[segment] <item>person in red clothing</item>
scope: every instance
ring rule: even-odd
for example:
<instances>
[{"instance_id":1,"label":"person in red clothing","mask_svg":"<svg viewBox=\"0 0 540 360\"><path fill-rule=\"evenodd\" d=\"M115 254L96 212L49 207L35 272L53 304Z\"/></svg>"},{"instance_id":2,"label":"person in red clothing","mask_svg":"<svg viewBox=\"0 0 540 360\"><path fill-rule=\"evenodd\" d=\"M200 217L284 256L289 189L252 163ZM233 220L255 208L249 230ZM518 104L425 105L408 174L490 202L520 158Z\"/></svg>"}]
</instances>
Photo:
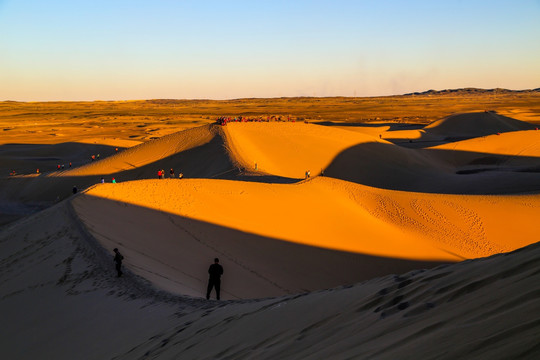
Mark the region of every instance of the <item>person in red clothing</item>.
<instances>
[{"instance_id":1,"label":"person in red clothing","mask_svg":"<svg viewBox=\"0 0 540 360\"><path fill-rule=\"evenodd\" d=\"M162 175L163 175L161 170L158 170L157 175L158 175L158 179L162 179Z\"/></svg>"}]
</instances>

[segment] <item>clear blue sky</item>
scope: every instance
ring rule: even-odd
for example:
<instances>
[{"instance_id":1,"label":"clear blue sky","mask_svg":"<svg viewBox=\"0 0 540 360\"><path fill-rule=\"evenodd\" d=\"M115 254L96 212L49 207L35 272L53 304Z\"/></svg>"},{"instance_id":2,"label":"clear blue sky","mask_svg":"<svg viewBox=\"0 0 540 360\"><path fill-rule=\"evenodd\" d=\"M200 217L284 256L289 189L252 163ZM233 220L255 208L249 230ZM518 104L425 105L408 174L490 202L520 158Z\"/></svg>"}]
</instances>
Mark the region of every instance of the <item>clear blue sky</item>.
<instances>
[{"instance_id":1,"label":"clear blue sky","mask_svg":"<svg viewBox=\"0 0 540 360\"><path fill-rule=\"evenodd\" d=\"M251 97L308 96L368 96L398 94L433 89L468 87L524 89L540 87L540 0L478 1L360 1L333 0L323 1L268 0L234 1L97 0L87 1L0 0L0 100L38 101L45 100L98 100L172 98L206 98L219 99Z\"/></svg>"}]
</instances>

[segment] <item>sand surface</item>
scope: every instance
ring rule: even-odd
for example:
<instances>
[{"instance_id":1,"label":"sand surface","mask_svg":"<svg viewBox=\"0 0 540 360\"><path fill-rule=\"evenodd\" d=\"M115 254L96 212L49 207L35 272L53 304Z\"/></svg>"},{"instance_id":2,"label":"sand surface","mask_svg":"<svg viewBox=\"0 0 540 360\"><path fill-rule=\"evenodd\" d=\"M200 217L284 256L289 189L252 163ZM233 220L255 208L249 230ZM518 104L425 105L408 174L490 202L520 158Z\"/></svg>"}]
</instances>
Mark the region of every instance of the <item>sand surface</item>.
<instances>
[{"instance_id":1,"label":"sand surface","mask_svg":"<svg viewBox=\"0 0 540 360\"><path fill-rule=\"evenodd\" d=\"M488 111L450 116L423 128L325 126L300 122L231 123L226 126L204 125L141 142L114 139L101 142L95 137L68 143L7 146L1 155L14 163L26 162L29 168L41 160L50 165L61 159L72 159L72 167L0 178L3 226L0 230L0 309L4 324L0 343L9 359L40 358L188 358L192 359L241 358L273 359L278 358L534 358L539 355L537 334L539 329L537 220L540 213L540 133L533 125ZM216 255L224 267L222 301L204 300L208 266ZM125 257L123 278L115 278L112 251L117 246ZM174 168L175 178L157 179L157 170ZM90 161L89 156L101 150L101 160ZM19 216L44 209L13 222Z\"/></svg>"}]
</instances>

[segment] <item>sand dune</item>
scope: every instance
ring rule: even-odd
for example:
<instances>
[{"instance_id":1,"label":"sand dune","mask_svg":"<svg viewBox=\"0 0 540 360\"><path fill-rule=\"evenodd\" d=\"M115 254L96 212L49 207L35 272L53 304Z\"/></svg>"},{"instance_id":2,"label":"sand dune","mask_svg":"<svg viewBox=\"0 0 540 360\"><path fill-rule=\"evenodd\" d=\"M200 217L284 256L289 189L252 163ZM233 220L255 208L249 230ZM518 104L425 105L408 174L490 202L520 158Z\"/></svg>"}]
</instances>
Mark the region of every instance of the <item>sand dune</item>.
<instances>
[{"instance_id":1,"label":"sand dune","mask_svg":"<svg viewBox=\"0 0 540 360\"><path fill-rule=\"evenodd\" d=\"M180 165L178 160L170 157L197 147L203 146L211 142L216 136L216 127L202 126L162 137L156 140L144 143L98 161L91 162L81 167L64 172L59 175L64 176L79 176L96 175L94 176L117 174L121 172L141 168L146 165L153 164L155 165L151 172L143 174L149 177L156 177L156 173L160 164L160 160L166 159L172 164L169 168L175 165ZM54 172L52 176L57 175Z\"/></svg>"},{"instance_id":2,"label":"sand dune","mask_svg":"<svg viewBox=\"0 0 540 360\"><path fill-rule=\"evenodd\" d=\"M224 129L232 156L244 167L248 169L254 169L256 163L259 171L290 178L301 179L305 177L305 173L308 169L314 177L328 166L335 156L346 149L357 144L375 142L375 137L318 125L299 123L230 123Z\"/></svg>"},{"instance_id":3,"label":"sand dune","mask_svg":"<svg viewBox=\"0 0 540 360\"><path fill-rule=\"evenodd\" d=\"M488 194L526 192L538 190L536 148L532 132L523 136L529 149L523 153L521 136L513 132L489 143L478 142L476 147L461 148L455 143L427 149L412 149L400 147L371 135L348 131L339 128L300 123L233 123L224 128L208 125L176 133L126 149L117 153L110 147L104 149L102 160L89 162L90 153L80 145L59 144L54 146L54 159L59 158L59 153L69 153L76 158L87 158L82 167L75 161L74 168L63 171L52 171L36 178L36 174L0 180L3 190L1 195L7 202L22 199L29 203L48 203L68 197L73 186L84 188L97 183L103 176L108 183L113 176L119 181L156 178L157 170L174 168L176 174L183 172L185 177L210 178L232 178L236 173L236 168L252 174L276 176L288 181L304 178L307 170L314 176L324 171L327 176L371 186L397 190L424 192ZM486 153L499 154L496 165L510 162L522 166L509 172L507 166L501 166L504 174L476 174L486 169ZM470 128L482 129L484 117L499 116L491 113L477 113L472 115ZM501 144L507 140L507 149L499 152ZM490 171L498 167L490 166Z\"/></svg>"},{"instance_id":4,"label":"sand dune","mask_svg":"<svg viewBox=\"0 0 540 360\"><path fill-rule=\"evenodd\" d=\"M157 178L157 171L163 169L169 177L169 168L174 168L176 176L181 172L187 177L202 177L209 178L234 173L235 169L223 145L223 138L220 134L218 127L202 126L166 136L160 139L151 141L116 152L114 148L107 147L99 161L90 161L90 155L98 152L86 153L84 164L60 171L51 171L47 173L18 176L0 179L0 197L6 201L14 202L18 200L37 206L46 206L69 197L75 185L78 189L83 189L100 182L102 176L106 182L111 182L114 176L118 182L142 179ZM66 153L73 154L74 146L62 144L66 149ZM85 148L80 143L78 147Z\"/></svg>"},{"instance_id":5,"label":"sand dune","mask_svg":"<svg viewBox=\"0 0 540 360\"><path fill-rule=\"evenodd\" d=\"M493 134L525 130L533 130L535 126L526 122L518 120L489 111L477 112L452 115L446 118L434 122L423 129L428 135L435 136L440 136L448 138L478 137Z\"/></svg>"},{"instance_id":6,"label":"sand dune","mask_svg":"<svg viewBox=\"0 0 540 360\"><path fill-rule=\"evenodd\" d=\"M214 310L203 318L186 316L175 327L144 343L132 353L125 353L126 358L145 353L151 356L167 358L182 356L197 358L256 358L260 359L339 358L413 359L506 358L535 359L540 353L538 346L538 289L533 285L538 279L539 246L535 245L513 254L489 258L426 271L415 271L399 276L389 276L348 288L339 288L320 292L280 298L256 304L244 304ZM205 334L198 337L197 332Z\"/></svg>"},{"instance_id":7,"label":"sand dune","mask_svg":"<svg viewBox=\"0 0 540 360\"><path fill-rule=\"evenodd\" d=\"M381 359L410 358L440 359L445 358L538 358L538 293L540 250L538 244L507 254L375 279L351 286L255 301L210 302L159 292L144 280L128 272L121 280L111 276L114 271L110 251L99 246L80 224L66 201L56 206L3 229L0 233L0 277L1 285L0 310L5 324L0 331L3 355L11 359L45 358L66 359L80 358L91 359L115 358L124 359L186 357L192 359L225 358L247 359L344 358L377 358Z\"/></svg>"},{"instance_id":8,"label":"sand dune","mask_svg":"<svg viewBox=\"0 0 540 360\"><path fill-rule=\"evenodd\" d=\"M0 229L0 311L7 325L0 334L2 348L9 358L80 358L98 359L107 358L324 358L453 358L468 357L537 358L539 248L537 242L536 222L540 211L540 133L527 124L492 113L474 113L449 117L418 131L420 140L437 139L445 144L409 148L386 140L391 128L383 135L303 123L232 123L224 127L205 125L137 145L90 163L47 174L14 176L1 179L0 194L4 208L24 212L27 206L58 200L56 205ZM204 301L208 264L217 255L225 268L222 302ZM125 278L115 278L111 250L117 246L125 256ZM185 173L186 179L156 179L156 170L172 168ZM72 185L86 190L71 196ZM76 149L75 145L65 144L58 148ZM98 184L101 176L108 178L106 184ZM114 175L120 183L108 183ZM304 180L306 169L313 175Z\"/></svg>"},{"instance_id":9,"label":"sand dune","mask_svg":"<svg viewBox=\"0 0 540 360\"><path fill-rule=\"evenodd\" d=\"M521 157L540 157L540 131L536 130L531 130L527 131L517 131L486 136L446 144L433 147L433 149L449 150L453 151L483 153L496 155L511 156L515 159Z\"/></svg>"},{"instance_id":10,"label":"sand dune","mask_svg":"<svg viewBox=\"0 0 540 360\"><path fill-rule=\"evenodd\" d=\"M540 210L539 195L501 197L445 195L399 192L370 188L327 178L318 178L297 185L273 184L217 180L153 180L96 186L74 200L75 209L97 239L107 248L122 246L130 255L130 265L134 272L147 278L154 272L167 276L163 279L155 278L154 282L170 291L197 296L204 296L204 269L199 266L216 253L236 266L232 276L238 284L228 298L272 296L334 286L346 279L353 282L373 277L372 261L366 261L366 256L388 259L377 276L418 265L413 262L406 264L402 260L452 262L514 250L534 242L537 238L533 225ZM294 272L295 268L302 268L304 248L286 244L291 243L364 255L340 269L340 276L329 264L335 254L328 252L330 260L321 255L317 278L321 283L313 282L310 272ZM265 249L264 254L259 253L262 240L278 244ZM279 268L273 268L267 259L279 259ZM288 253L295 251L295 256L282 257L283 248L289 248ZM144 219L144 227L133 224L134 219ZM157 251L149 253L146 247L149 241Z\"/></svg>"}]
</instances>

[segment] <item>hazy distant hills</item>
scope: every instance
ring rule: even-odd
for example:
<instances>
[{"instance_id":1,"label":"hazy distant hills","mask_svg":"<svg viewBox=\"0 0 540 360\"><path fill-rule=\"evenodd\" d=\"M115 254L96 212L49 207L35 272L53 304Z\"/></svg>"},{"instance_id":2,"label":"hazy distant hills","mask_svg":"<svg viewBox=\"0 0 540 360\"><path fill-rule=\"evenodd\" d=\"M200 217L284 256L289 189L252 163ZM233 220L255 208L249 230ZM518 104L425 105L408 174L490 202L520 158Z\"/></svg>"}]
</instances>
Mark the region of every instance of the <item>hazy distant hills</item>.
<instances>
[{"instance_id":1,"label":"hazy distant hills","mask_svg":"<svg viewBox=\"0 0 540 360\"><path fill-rule=\"evenodd\" d=\"M435 90L431 89L423 92L419 92L407 93L403 95L444 95L448 94L459 95L472 95L495 94L501 94L524 93L535 93L540 92L540 88L520 90L513 90L501 88L488 89L474 88L461 88L457 89L453 89Z\"/></svg>"}]
</instances>

